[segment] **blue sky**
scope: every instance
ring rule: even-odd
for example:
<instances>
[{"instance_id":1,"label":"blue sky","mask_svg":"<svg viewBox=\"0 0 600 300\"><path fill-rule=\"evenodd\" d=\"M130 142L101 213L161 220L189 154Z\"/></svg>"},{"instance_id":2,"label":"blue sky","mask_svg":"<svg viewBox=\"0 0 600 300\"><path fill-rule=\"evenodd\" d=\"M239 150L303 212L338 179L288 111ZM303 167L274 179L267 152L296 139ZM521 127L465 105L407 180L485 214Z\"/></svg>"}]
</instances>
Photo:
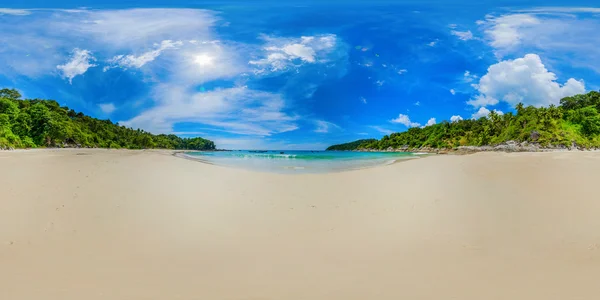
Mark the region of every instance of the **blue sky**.
<instances>
[{"instance_id":1,"label":"blue sky","mask_svg":"<svg viewBox=\"0 0 600 300\"><path fill-rule=\"evenodd\" d=\"M363 138L379 138L387 134L446 120L484 116L490 111L509 112L519 102L537 106L557 104L561 97L599 89L600 63L600 8L594 8L590 2L564 1L529 1L526 7L515 1L481 1L476 5L458 1L451 4L443 1L392 1L364 2L332 1L325 5L312 1L306 2L259 1L246 4L242 1L171 1L82 1L62 0L49 4L42 1L0 3L0 84L0 86L18 88L26 98L48 98L92 116L156 133L173 133L183 136L201 136L214 140L219 148L238 149L322 149L331 144Z\"/></svg>"}]
</instances>

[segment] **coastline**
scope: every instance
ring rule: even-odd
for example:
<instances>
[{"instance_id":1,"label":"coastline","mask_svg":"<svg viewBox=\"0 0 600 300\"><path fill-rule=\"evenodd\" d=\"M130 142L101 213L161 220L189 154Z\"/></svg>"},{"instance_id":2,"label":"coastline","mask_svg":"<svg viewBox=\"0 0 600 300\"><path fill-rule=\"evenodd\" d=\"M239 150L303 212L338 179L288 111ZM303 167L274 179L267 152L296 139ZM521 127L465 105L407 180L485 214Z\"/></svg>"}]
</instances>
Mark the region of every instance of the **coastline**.
<instances>
[{"instance_id":1,"label":"coastline","mask_svg":"<svg viewBox=\"0 0 600 300\"><path fill-rule=\"evenodd\" d=\"M196 152L198 151L185 151L185 152L175 151L172 156L211 165L224 167L228 168L243 169L251 171L263 173L263 172L270 173L274 173L284 175L311 174L322 174L343 172L354 171L372 168L383 167L405 161L422 158L433 154L421 153L417 154L413 157L406 157L391 159L381 162L381 163L363 166L359 166L335 169L329 169L318 171L313 171L303 172L307 169L301 166L302 173L296 173L292 172L290 173L282 172L281 169L278 173L276 169L271 169L271 171L265 170L258 170L247 167L216 163L206 159L204 159L200 156L195 156L187 155L186 152ZM264 163L268 164L270 162L266 161Z\"/></svg>"},{"instance_id":2,"label":"coastline","mask_svg":"<svg viewBox=\"0 0 600 300\"><path fill-rule=\"evenodd\" d=\"M374 149L362 149L352 150L350 151L367 152L409 152L413 153L420 152L434 154L458 154L458 155L479 153L480 152L503 152L507 153L518 152L527 153L550 152L565 152L572 151L591 152L600 151L600 148L591 147L591 148L581 147L574 143L570 147L562 146L542 146L538 144L525 142L519 143L515 141L507 141L507 142L495 145L477 146L458 146L460 147L450 149L446 148L433 148L429 147L411 148L407 146L399 148L394 148L390 147L384 150Z\"/></svg>"}]
</instances>

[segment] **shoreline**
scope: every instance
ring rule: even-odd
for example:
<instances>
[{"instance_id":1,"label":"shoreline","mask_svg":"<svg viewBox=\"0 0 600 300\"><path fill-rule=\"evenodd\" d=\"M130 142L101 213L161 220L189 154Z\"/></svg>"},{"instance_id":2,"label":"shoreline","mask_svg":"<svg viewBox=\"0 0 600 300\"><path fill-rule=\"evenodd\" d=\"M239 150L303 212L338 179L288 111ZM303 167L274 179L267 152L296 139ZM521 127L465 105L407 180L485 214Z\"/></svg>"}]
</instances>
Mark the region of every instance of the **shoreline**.
<instances>
[{"instance_id":1,"label":"shoreline","mask_svg":"<svg viewBox=\"0 0 600 300\"><path fill-rule=\"evenodd\" d=\"M433 155L425 153L417 154L413 157L408 157L392 159L388 161L383 162L379 164L370 165L361 167L356 167L341 169L331 169L326 171L316 172L301 172L297 173L277 172L261 170L254 169L237 166L222 164L215 163L205 159L195 156L186 155L185 152L174 152L172 155L175 157L198 162L210 165L223 167L228 168L247 170L247 171L263 173L269 173L285 175L315 174L320 174L337 173L355 171L373 168L383 167L403 162L422 158ZM188 152L201 152L199 151L185 151ZM301 170L306 170L303 166ZM284 167L285 170L289 168Z\"/></svg>"}]
</instances>

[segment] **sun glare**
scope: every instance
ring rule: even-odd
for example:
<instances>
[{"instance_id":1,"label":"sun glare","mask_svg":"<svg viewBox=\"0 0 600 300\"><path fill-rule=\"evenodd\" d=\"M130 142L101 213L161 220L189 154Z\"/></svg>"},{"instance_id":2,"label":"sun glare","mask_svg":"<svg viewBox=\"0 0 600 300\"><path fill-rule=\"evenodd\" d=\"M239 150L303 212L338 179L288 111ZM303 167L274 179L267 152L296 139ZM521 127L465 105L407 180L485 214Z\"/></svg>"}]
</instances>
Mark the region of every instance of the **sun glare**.
<instances>
[{"instance_id":1,"label":"sun glare","mask_svg":"<svg viewBox=\"0 0 600 300\"><path fill-rule=\"evenodd\" d=\"M195 57L194 62L201 66L205 66L212 65L213 63L214 58L208 55L204 54L200 54Z\"/></svg>"}]
</instances>

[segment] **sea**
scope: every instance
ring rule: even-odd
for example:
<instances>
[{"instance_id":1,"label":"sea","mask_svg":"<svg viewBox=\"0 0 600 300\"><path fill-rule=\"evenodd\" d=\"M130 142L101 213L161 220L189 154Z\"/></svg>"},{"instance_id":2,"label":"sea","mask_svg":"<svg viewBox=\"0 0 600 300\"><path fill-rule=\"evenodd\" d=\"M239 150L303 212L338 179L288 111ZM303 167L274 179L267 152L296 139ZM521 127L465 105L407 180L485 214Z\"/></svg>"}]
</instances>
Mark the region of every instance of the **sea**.
<instances>
[{"instance_id":1,"label":"sea","mask_svg":"<svg viewBox=\"0 0 600 300\"><path fill-rule=\"evenodd\" d=\"M183 155L187 158L217 165L239 168L255 171L287 174L320 173L340 172L344 171L368 168L378 166L391 164L399 160L415 159L427 154L423 153L397 152L364 152L342 151L286 151L282 150L256 151L246 151L238 150L236 151L209 151L187 152Z\"/></svg>"}]
</instances>

